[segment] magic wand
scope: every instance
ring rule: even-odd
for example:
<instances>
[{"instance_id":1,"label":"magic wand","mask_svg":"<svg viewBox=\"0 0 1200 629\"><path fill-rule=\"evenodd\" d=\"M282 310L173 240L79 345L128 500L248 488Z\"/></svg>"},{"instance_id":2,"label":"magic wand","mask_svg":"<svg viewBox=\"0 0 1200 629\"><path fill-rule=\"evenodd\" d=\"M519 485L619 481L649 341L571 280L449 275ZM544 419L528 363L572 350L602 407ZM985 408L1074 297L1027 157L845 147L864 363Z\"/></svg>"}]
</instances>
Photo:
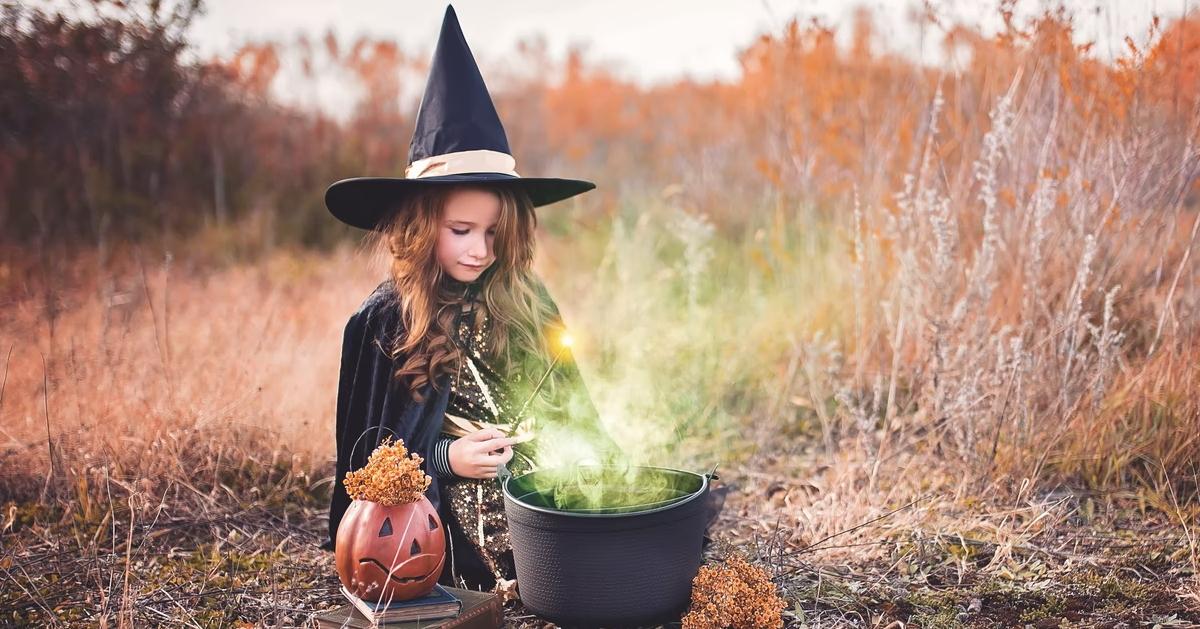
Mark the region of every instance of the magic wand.
<instances>
[{"instance_id":1,"label":"magic wand","mask_svg":"<svg viewBox=\"0 0 1200 629\"><path fill-rule=\"evenodd\" d=\"M548 377L560 361L565 351L573 344L573 340L571 336L567 334L563 334L559 340L559 347L553 357L551 362L536 384L532 391L515 413L511 427L507 430L506 435L510 437L517 434L519 428L524 418L524 414L532 400L537 396Z\"/></svg>"}]
</instances>

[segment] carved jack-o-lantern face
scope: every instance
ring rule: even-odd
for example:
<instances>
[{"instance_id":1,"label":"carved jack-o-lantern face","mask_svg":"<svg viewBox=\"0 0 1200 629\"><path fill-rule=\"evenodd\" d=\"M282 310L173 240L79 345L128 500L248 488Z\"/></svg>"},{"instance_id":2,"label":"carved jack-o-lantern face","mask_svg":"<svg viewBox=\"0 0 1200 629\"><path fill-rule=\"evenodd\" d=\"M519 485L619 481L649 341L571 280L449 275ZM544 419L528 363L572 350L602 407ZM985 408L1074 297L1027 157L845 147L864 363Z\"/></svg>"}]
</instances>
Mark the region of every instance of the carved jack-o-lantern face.
<instances>
[{"instance_id":1,"label":"carved jack-o-lantern face","mask_svg":"<svg viewBox=\"0 0 1200 629\"><path fill-rule=\"evenodd\" d=\"M384 506L374 502L359 500L352 501L338 527L335 558L340 579L348 590L366 601L406 600L422 596L431 591L440 576L445 558L445 540L440 519L429 500L423 497L417 502L393 506Z\"/></svg>"}]
</instances>

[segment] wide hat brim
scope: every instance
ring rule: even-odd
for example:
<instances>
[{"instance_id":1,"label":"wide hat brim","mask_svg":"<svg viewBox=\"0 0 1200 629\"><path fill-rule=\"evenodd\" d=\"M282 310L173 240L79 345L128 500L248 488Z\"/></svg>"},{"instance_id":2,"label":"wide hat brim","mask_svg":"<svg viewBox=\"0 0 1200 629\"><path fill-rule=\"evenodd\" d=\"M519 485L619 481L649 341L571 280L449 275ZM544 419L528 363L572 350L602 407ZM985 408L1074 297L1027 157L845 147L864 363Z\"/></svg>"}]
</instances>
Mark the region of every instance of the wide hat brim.
<instances>
[{"instance_id":1,"label":"wide hat brim","mask_svg":"<svg viewBox=\"0 0 1200 629\"><path fill-rule=\"evenodd\" d=\"M409 196L415 192L426 188L469 184L517 188L528 195L534 207L545 206L586 192L596 187L594 183L582 180L555 178L536 178L516 177L502 173L462 173L417 178L377 177L359 177L340 180L331 185L325 193L325 205L337 219L353 226L369 230L374 229Z\"/></svg>"}]
</instances>

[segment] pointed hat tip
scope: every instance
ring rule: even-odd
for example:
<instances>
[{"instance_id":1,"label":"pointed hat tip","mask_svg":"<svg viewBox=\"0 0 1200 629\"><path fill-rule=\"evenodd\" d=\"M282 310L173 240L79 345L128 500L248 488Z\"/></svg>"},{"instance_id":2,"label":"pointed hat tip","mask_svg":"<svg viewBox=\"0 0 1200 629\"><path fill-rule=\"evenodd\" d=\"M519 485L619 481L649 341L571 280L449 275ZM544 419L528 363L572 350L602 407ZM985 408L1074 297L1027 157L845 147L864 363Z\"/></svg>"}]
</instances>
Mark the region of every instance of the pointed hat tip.
<instances>
[{"instance_id":1,"label":"pointed hat tip","mask_svg":"<svg viewBox=\"0 0 1200 629\"><path fill-rule=\"evenodd\" d=\"M443 36L449 31L451 32L456 31L460 34L462 31L456 12L451 4L448 3L445 11L441 28Z\"/></svg>"}]
</instances>

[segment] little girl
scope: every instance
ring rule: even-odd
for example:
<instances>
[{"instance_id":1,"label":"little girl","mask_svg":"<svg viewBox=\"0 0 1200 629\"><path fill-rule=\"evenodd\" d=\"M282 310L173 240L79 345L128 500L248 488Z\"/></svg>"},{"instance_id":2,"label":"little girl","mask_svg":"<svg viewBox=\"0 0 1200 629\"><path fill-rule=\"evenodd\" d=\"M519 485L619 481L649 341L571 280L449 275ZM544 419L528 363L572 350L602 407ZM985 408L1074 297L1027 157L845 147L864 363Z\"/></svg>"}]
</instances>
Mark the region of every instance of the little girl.
<instances>
[{"instance_id":1,"label":"little girl","mask_svg":"<svg viewBox=\"0 0 1200 629\"><path fill-rule=\"evenodd\" d=\"M566 349L557 343L563 327L556 306L531 270L536 222L534 209L595 188L587 181L519 177L504 131L451 7L447 9L410 148L410 163L403 178L359 178L337 181L326 193L326 205L337 219L371 231L391 260L391 274L351 316L344 334L336 417L337 468L331 505L328 548L333 548L337 527L350 501L342 482L348 471L362 466L377 443L391 433L425 458L426 470L434 480L427 493L447 528L449 554L441 582L487 590L516 578L497 476L502 465L519 472L534 464L547 447L570 450L577 462L605 460L617 451L600 426L593 406Z\"/></svg>"}]
</instances>

